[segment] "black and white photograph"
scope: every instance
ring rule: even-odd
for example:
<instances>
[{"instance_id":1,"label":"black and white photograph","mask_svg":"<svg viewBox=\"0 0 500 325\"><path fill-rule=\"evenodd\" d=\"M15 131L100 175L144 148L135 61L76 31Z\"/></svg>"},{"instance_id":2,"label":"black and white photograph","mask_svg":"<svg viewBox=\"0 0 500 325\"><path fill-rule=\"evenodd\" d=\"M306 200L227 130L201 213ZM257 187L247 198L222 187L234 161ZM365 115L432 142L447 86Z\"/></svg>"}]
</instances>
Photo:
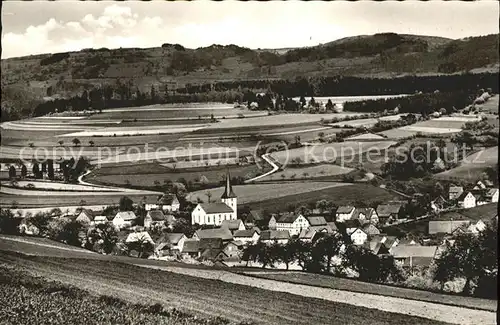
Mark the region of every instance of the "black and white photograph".
<instances>
[{"instance_id":1,"label":"black and white photograph","mask_svg":"<svg viewBox=\"0 0 500 325\"><path fill-rule=\"evenodd\" d=\"M497 325L499 176L498 171L499 113L499 2L491 0L463 1L208 1L1 1L0 243L0 325L399 325Z\"/></svg>"}]
</instances>

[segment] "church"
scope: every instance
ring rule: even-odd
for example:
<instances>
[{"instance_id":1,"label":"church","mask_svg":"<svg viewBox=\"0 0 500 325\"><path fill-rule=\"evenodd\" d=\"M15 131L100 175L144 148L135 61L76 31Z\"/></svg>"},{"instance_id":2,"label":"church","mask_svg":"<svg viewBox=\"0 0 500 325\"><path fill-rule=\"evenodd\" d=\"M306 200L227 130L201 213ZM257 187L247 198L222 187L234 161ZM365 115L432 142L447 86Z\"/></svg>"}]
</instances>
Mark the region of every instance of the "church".
<instances>
[{"instance_id":1,"label":"church","mask_svg":"<svg viewBox=\"0 0 500 325\"><path fill-rule=\"evenodd\" d=\"M220 226L223 220L237 220L237 198L232 188L229 171L226 176L225 190L221 197L221 202L205 203L199 203L192 212L191 216L192 218L192 224Z\"/></svg>"}]
</instances>

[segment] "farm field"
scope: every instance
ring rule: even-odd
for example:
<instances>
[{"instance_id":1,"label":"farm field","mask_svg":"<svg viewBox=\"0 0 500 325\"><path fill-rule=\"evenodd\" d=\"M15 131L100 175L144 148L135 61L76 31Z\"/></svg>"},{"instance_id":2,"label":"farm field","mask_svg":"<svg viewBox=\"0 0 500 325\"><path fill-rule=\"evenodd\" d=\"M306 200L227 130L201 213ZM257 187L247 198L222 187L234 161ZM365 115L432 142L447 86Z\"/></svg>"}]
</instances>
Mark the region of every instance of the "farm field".
<instances>
[{"instance_id":1,"label":"farm field","mask_svg":"<svg viewBox=\"0 0 500 325\"><path fill-rule=\"evenodd\" d=\"M5 207L11 207L14 201L18 208L50 207L78 206L82 200L84 202L83 206L110 205L118 205L120 198L125 195L132 199L135 202L139 202L144 196L156 199L159 194L152 195L121 193L121 195L111 195L105 193L97 194L96 193L82 194L82 193L78 196L72 195L70 196L60 192L56 192L52 195L46 195L42 196L37 194L25 195L0 194L0 206Z\"/></svg>"},{"instance_id":2,"label":"farm field","mask_svg":"<svg viewBox=\"0 0 500 325\"><path fill-rule=\"evenodd\" d=\"M419 132L415 131L412 131L404 129L398 128L394 129L392 129L380 132L379 134L383 136L388 139L393 139L395 140L405 138L416 135Z\"/></svg>"},{"instance_id":3,"label":"farm field","mask_svg":"<svg viewBox=\"0 0 500 325\"><path fill-rule=\"evenodd\" d=\"M148 171L148 167L156 164L149 164L144 167L140 165L135 166L128 166L121 170L113 168L107 168L103 170L99 170L85 178L86 181L97 184L116 185L118 186L127 185L142 187L155 187L155 181L159 181L161 185L168 180L175 182L180 179L184 179L188 182L198 182L203 175L207 178L208 184L217 185L222 182L226 174L227 167L223 166L219 167L211 167L207 169L203 168L197 168L195 170L170 169L157 164L156 167L151 167ZM232 177L242 177L248 179L256 176L271 168L266 167L263 171L256 165L246 165L242 166L233 166L229 167L229 171Z\"/></svg>"},{"instance_id":4,"label":"farm field","mask_svg":"<svg viewBox=\"0 0 500 325\"><path fill-rule=\"evenodd\" d=\"M257 182L267 181L286 180L294 180L317 178L326 178L330 176L337 176L349 173L353 170L352 168L342 167L336 165L326 164L322 164L320 165L304 167L286 167L285 170L277 172L257 180Z\"/></svg>"},{"instance_id":5,"label":"farm field","mask_svg":"<svg viewBox=\"0 0 500 325\"><path fill-rule=\"evenodd\" d=\"M237 200L239 204L245 204L253 202L260 202L266 200L276 200L281 197L285 197L288 201L291 195L299 195L302 193L311 193L312 191L316 191L333 188L344 188L350 185L346 183L324 182L292 182L288 183L253 184L243 185L237 185L232 187L236 195L241 199ZM207 191L211 193L213 198L219 198L223 193L225 187L219 187L214 189L197 191L188 194L187 199L193 202L196 202L198 198L205 200Z\"/></svg>"},{"instance_id":6,"label":"farm field","mask_svg":"<svg viewBox=\"0 0 500 325\"><path fill-rule=\"evenodd\" d=\"M53 314L64 315L64 323L75 324L80 324L83 320L96 319L97 310L99 313L99 322L109 324L122 323L122 319L126 318L130 322L136 324L143 322L150 324L161 323L167 325L174 325L183 323L198 324L205 324L207 319L198 319L191 315L172 314L155 306L143 304L139 306L114 298L111 304L107 296L90 295L88 291L78 289L72 286L66 286L58 282L50 282L39 277L35 277L25 272L0 265L0 275L3 280L0 284L0 302L3 308L3 323L8 324L29 324L34 323L43 324L50 323L55 324ZM21 309L30 309L29 313L20 314L15 311ZM87 324L93 323L86 320Z\"/></svg>"},{"instance_id":7,"label":"farm field","mask_svg":"<svg viewBox=\"0 0 500 325\"><path fill-rule=\"evenodd\" d=\"M497 307L496 301L492 300L446 294L435 293L427 291L404 288L358 281L355 280L324 275L300 272L244 272L247 274L260 278L275 280L320 287L357 292L364 292L384 296L397 297L439 303L454 306L460 306L477 309L492 311L496 311Z\"/></svg>"},{"instance_id":8,"label":"farm field","mask_svg":"<svg viewBox=\"0 0 500 325\"><path fill-rule=\"evenodd\" d=\"M460 219L469 219L474 221L490 219L494 217L498 212L498 203L490 203L467 209L458 210L451 212L451 216L449 215L446 213L442 214L434 220L449 220L452 216L453 220L458 220L458 214L463 218Z\"/></svg>"},{"instance_id":9,"label":"farm field","mask_svg":"<svg viewBox=\"0 0 500 325\"><path fill-rule=\"evenodd\" d=\"M345 159L366 151L374 152L382 150L387 148L396 142L392 141L377 141L369 142L347 141L338 143L318 144L297 148L286 151L272 153L272 157L282 164L285 165L298 158L303 162L330 162L335 161L338 159Z\"/></svg>"},{"instance_id":10,"label":"farm field","mask_svg":"<svg viewBox=\"0 0 500 325\"><path fill-rule=\"evenodd\" d=\"M221 120L219 123L212 124L207 128L211 130L216 129L250 127L250 128L257 127L279 125L308 124L306 123L319 123L322 119L326 120L334 118L340 118L339 113L335 114L298 114L293 113L289 114L281 114L269 116L244 119ZM351 116L362 115L359 113L352 113Z\"/></svg>"},{"instance_id":11,"label":"farm field","mask_svg":"<svg viewBox=\"0 0 500 325\"><path fill-rule=\"evenodd\" d=\"M445 116L424 121L394 129L384 131L379 133L390 139L397 139L412 136L418 133L441 134L446 134L446 135L460 132L463 125L467 122L478 121L477 117L459 116Z\"/></svg>"},{"instance_id":12,"label":"farm field","mask_svg":"<svg viewBox=\"0 0 500 325\"><path fill-rule=\"evenodd\" d=\"M373 127L379 120L392 121L398 120L401 118L402 114L396 114L398 115L393 115L376 118L357 119L353 120L337 122L329 124L330 126L343 127L345 126L350 127Z\"/></svg>"},{"instance_id":13,"label":"farm field","mask_svg":"<svg viewBox=\"0 0 500 325\"><path fill-rule=\"evenodd\" d=\"M385 312L379 310L281 292L261 289L245 285L235 284L165 271L106 261L51 258L26 258L20 255L1 253L1 261L18 267L35 275L42 276L48 280L56 280L68 285L72 285L98 295L106 294L133 303L139 301L150 304L159 303L171 308L176 308L182 311L191 312L201 317L222 317L234 322L248 321L263 324L324 324L333 320L338 324L353 324L369 318L371 324L393 324L394 321L406 324L445 324L434 320L418 317ZM480 315L479 320L492 318L490 314L475 312ZM433 310L432 315L439 318L437 310ZM227 302L223 304L216 303L222 299ZM238 275L233 275L238 278L248 278ZM412 309L408 306L400 305L399 308L406 307ZM295 308L299 304L304 308ZM196 271L196 269L181 269L186 270Z\"/></svg>"},{"instance_id":14,"label":"farm field","mask_svg":"<svg viewBox=\"0 0 500 325\"><path fill-rule=\"evenodd\" d=\"M22 188L22 187L29 186L29 184L33 185L34 189L43 190L54 190L77 191L118 191L122 189L114 189L102 187L82 185L78 184L73 184L52 182L46 181L48 182L36 181L37 180L30 181L22 180L18 182L18 186Z\"/></svg>"},{"instance_id":15,"label":"farm field","mask_svg":"<svg viewBox=\"0 0 500 325\"><path fill-rule=\"evenodd\" d=\"M346 138L349 141L359 141L378 140L382 140L386 139L382 136L377 134L369 133L364 133L366 134L362 134L353 136Z\"/></svg>"},{"instance_id":16,"label":"farm field","mask_svg":"<svg viewBox=\"0 0 500 325\"><path fill-rule=\"evenodd\" d=\"M352 204L356 202L362 202L368 205L375 205L374 203L384 202L385 201L401 199L398 195L384 189L367 184L360 184L340 183L342 186L323 188L315 187L308 188L308 191L293 194L291 193L285 196L274 198L263 198L259 201L248 204L252 209L265 210L272 212L281 212L286 211L290 204L297 206L305 205L309 203L314 203L320 200L325 199L333 202L338 206ZM282 188L295 183L278 183ZM308 184L307 181L301 184ZM238 195L235 188L236 195Z\"/></svg>"},{"instance_id":17,"label":"farm field","mask_svg":"<svg viewBox=\"0 0 500 325\"><path fill-rule=\"evenodd\" d=\"M494 147L487 148L468 156L461 162L460 162L459 166L435 175L437 178L446 179L453 179L476 180L484 170L485 168L489 167L493 167L497 166L498 162L498 146Z\"/></svg>"}]
</instances>

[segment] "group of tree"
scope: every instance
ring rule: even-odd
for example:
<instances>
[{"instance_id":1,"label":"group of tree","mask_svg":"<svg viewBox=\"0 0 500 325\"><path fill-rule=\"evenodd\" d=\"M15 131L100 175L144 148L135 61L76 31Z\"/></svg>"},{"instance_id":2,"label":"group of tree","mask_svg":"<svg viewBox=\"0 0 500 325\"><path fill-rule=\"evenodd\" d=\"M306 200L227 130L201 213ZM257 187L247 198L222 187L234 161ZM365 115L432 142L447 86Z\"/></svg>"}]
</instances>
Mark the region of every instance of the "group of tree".
<instances>
[{"instance_id":1,"label":"group of tree","mask_svg":"<svg viewBox=\"0 0 500 325\"><path fill-rule=\"evenodd\" d=\"M462 291L466 294L470 294L475 286L474 295L486 298L497 299L498 252L498 221L495 219L482 231L478 235L474 234L464 233L457 235L452 244L448 242L446 248L436 261L436 267L434 271L434 280L440 282L443 289L445 282L461 278L466 280Z\"/></svg>"},{"instance_id":2,"label":"group of tree","mask_svg":"<svg viewBox=\"0 0 500 325\"><path fill-rule=\"evenodd\" d=\"M399 281L403 280L403 273L396 265L392 256L378 256L365 247L353 245L344 237L338 234L323 234L310 242L305 242L295 238L291 239L287 244L282 244L276 243L268 244L261 242L247 246L244 250L242 256L242 260L247 262L257 262L261 264L263 268L270 267L274 267L278 263L283 263L288 270L290 263L296 263L306 272L340 275L345 275L353 271L358 274L358 278L364 281L375 282L384 282L390 279L393 281Z\"/></svg>"},{"instance_id":3,"label":"group of tree","mask_svg":"<svg viewBox=\"0 0 500 325\"><path fill-rule=\"evenodd\" d=\"M118 80L114 83L86 89L80 94L67 99L56 99L43 102L34 108L33 116L40 116L56 112L61 112L69 110L78 111L129 106L140 106L159 103L219 102L232 103L236 102L248 104L257 103L258 109L267 109L297 111L305 106L304 100L296 101L292 97L307 96L338 96L412 94L417 91L424 92L421 95L383 100L372 100L345 104L344 110L365 112L382 111L390 107L401 106L401 112L428 113L444 108L450 113L454 108L462 108L473 102L470 94L476 94L478 85L492 85L492 92L498 93L498 74L492 73L472 74L437 76L407 76L399 78L367 78L338 76L334 77L300 77L293 80L275 79L250 80L222 82L195 85L189 84L182 88L169 89L168 86L153 85L148 89L140 89L130 80ZM327 102L328 108L333 109L333 103ZM317 102L308 105L315 108ZM8 116L1 119L9 120ZM441 92L434 92L437 88Z\"/></svg>"},{"instance_id":4,"label":"group of tree","mask_svg":"<svg viewBox=\"0 0 500 325\"><path fill-rule=\"evenodd\" d=\"M431 174L434 172L441 171L446 167L444 164L448 161L448 156L445 157L446 152L442 150L444 145L439 140L437 144L429 142L413 143L407 147L399 147L395 155L390 158L388 162L384 163L381 168L382 174L387 178L399 180L407 180L411 178L421 178Z\"/></svg>"},{"instance_id":5,"label":"group of tree","mask_svg":"<svg viewBox=\"0 0 500 325\"><path fill-rule=\"evenodd\" d=\"M67 182L73 183L78 181L78 177L85 173L89 169L91 165L87 158L80 156L76 161L73 156L69 159L63 160L60 161L59 166L63 174L64 181Z\"/></svg>"}]
</instances>

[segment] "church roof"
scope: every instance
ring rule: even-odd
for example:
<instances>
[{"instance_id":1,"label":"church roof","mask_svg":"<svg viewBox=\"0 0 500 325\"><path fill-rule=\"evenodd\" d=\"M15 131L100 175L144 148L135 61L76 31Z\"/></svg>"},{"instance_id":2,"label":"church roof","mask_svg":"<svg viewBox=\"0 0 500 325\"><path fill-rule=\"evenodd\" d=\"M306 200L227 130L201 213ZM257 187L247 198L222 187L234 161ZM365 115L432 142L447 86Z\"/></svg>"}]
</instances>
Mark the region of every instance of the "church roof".
<instances>
[{"instance_id":1,"label":"church roof","mask_svg":"<svg viewBox=\"0 0 500 325\"><path fill-rule=\"evenodd\" d=\"M226 204L222 202L214 202L212 203L200 203L200 205L205 212L207 214L226 213L230 213L234 212L233 209Z\"/></svg>"},{"instance_id":2,"label":"church roof","mask_svg":"<svg viewBox=\"0 0 500 325\"><path fill-rule=\"evenodd\" d=\"M229 172L227 172L226 177L226 181L225 188L224 192L221 197L222 199L231 198L236 198L236 196L232 188L231 182L230 180L230 176Z\"/></svg>"}]
</instances>

